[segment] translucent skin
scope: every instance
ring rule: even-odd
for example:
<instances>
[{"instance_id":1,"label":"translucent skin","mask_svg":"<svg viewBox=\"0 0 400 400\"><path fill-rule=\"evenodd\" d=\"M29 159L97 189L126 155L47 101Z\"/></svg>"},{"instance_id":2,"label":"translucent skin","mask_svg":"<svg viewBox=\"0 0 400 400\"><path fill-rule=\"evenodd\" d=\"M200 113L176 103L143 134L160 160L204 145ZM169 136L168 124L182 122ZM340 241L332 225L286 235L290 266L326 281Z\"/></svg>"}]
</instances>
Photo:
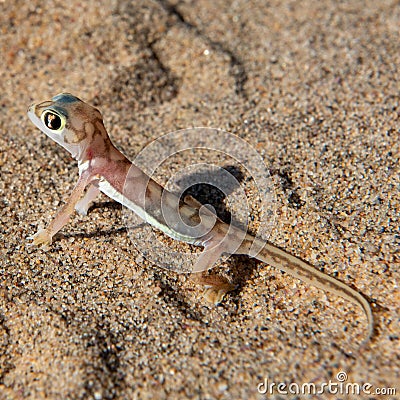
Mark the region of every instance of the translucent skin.
<instances>
[{"instance_id":1,"label":"translucent skin","mask_svg":"<svg viewBox=\"0 0 400 400\"><path fill-rule=\"evenodd\" d=\"M236 288L223 277L206 275L202 273L213 267L222 254L250 254L251 247L255 244L261 249L256 258L286 272L307 283L347 299L364 311L368 321L368 335L365 344L373 334L374 326L372 311L368 301L358 292L341 282L321 272L300 259L269 243L265 242L223 222L193 198L187 198L182 201L172 193L168 192L127 159L112 143L104 126L101 114L98 110L70 94L62 93L45 102L31 105L28 110L28 116L35 125L53 140L65 148L78 161L79 169L78 181L66 203L57 213L52 221L45 229L41 229L30 238L34 245L49 245L53 237L67 222L74 209L84 215L100 191L129 208L171 237L192 244L203 246L204 250L193 267L192 279L197 283L207 286L206 299L214 303L219 303L226 293ZM176 215L176 224L167 224L161 212L161 206L170 215ZM179 218L183 220L183 224L178 223Z\"/></svg>"}]
</instances>

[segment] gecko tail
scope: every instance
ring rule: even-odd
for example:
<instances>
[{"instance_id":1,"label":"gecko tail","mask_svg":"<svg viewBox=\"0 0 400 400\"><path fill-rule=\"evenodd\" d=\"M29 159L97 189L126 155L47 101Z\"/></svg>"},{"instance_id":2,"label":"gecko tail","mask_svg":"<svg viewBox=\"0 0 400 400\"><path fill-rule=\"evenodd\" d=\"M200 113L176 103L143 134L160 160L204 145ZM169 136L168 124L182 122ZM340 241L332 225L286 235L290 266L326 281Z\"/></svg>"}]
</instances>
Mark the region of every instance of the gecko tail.
<instances>
[{"instance_id":1,"label":"gecko tail","mask_svg":"<svg viewBox=\"0 0 400 400\"><path fill-rule=\"evenodd\" d=\"M374 333L374 321L372 311L369 303L364 296L344 283L322 272L300 259L271 244L252 237L249 234L235 254L246 254L281 270L282 270L306 283L328 292L335 294L351 302L361 308L365 314L368 322L368 335L363 344L367 343Z\"/></svg>"}]
</instances>

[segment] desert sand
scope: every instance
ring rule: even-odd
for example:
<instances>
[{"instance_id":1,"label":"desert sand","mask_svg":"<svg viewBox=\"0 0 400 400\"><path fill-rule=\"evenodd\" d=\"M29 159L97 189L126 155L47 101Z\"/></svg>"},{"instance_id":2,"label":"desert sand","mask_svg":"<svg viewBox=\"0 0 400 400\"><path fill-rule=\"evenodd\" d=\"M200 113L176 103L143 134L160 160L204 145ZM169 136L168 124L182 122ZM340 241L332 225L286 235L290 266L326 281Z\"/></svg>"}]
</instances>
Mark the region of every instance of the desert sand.
<instances>
[{"instance_id":1,"label":"desert sand","mask_svg":"<svg viewBox=\"0 0 400 400\"><path fill-rule=\"evenodd\" d=\"M0 399L220 399L299 398L294 394L264 393L271 383L290 385L337 383L371 384L363 399L393 398L376 396L377 388L395 388L399 381L399 125L400 6L398 1L224 1L38 1L0 1L1 56L0 71L0 219ZM364 313L349 302L298 281L278 269L241 256L226 260L215 269L239 286L218 307L204 303L201 290L189 282L186 275L163 269L142 254L153 246L132 243L120 206L101 195L86 217L74 214L47 251L29 246L26 238L48 222L67 198L78 176L77 164L68 153L33 126L25 114L29 103L47 100L61 92L69 92L98 107L114 143L131 158L162 134L192 127L219 128L242 139L262 157L273 182L274 202L269 240L358 290L370 301L376 322L375 338L364 348L359 348L367 332ZM189 151L155 177L163 184L181 167L197 162ZM256 229L261 213L249 179L240 179L251 201L252 220L249 229ZM158 239L176 252L189 251L184 245L158 235ZM313 397L322 399L347 397L326 391ZM207 200L224 210L210 191ZM207 163L207 151L198 156ZM244 145L243 158L251 157ZM224 165L232 162L214 157Z\"/></svg>"}]
</instances>

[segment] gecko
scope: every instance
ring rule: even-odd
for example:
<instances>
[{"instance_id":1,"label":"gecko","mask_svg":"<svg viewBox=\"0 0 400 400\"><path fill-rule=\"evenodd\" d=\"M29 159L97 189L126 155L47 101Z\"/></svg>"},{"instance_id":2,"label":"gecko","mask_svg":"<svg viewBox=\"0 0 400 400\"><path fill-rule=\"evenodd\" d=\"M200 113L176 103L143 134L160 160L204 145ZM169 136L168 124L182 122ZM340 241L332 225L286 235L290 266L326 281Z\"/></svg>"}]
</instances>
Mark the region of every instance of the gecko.
<instances>
[{"instance_id":1,"label":"gecko","mask_svg":"<svg viewBox=\"0 0 400 400\"><path fill-rule=\"evenodd\" d=\"M79 173L78 180L65 204L57 211L55 217L46 228L39 227L38 232L28 238L30 245L42 245L46 248L50 245L54 236L68 221L74 210L83 215L87 215L88 210L100 191L135 212L143 219L174 239L204 248L193 266L190 276L194 282L205 287L204 295L207 301L217 304L221 302L225 295L236 288L227 278L217 275L211 275L206 272L212 268L223 254L231 255L235 254L248 255L279 269L306 283L344 298L362 309L366 316L368 325L366 342L372 337L374 330L373 314L369 302L359 292L342 282L320 271L301 259L270 243L254 236L233 225L225 223L206 207L189 195L183 199L165 189L120 152L111 141L104 125L102 116L99 110L69 93L62 93L55 96L50 100L30 105L28 109L28 116L35 126L64 148L78 161ZM165 215L178 215L177 223L170 223L171 218L167 221ZM256 246L259 250L255 255L251 246Z\"/></svg>"}]
</instances>

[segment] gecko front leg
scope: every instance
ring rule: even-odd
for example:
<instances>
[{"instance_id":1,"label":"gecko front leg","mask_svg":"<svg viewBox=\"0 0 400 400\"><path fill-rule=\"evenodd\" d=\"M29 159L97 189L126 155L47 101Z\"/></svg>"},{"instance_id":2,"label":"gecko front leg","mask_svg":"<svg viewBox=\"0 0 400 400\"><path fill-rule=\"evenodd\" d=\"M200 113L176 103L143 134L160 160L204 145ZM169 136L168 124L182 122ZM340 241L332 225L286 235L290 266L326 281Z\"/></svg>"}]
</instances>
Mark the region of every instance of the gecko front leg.
<instances>
[{"instance_id":1,"label":"gecko front leg","mask_svg":"<svg viewBox=\"0 0 400 400\"><path fill-rule=\"evenodd\" d=\"M68 221L70 216L74 210L74 208L78 201L81 197L84 191L86 186L91 182L91 175L87 172L81 175L78 180L70 196L67 201L63 206L57 213L54 218L49 225L45 228L40 228L37 233L31 236L26 239L33 241L29 245L47 245L51 243L53 237Z\"/></svg>"}]
</instances>

